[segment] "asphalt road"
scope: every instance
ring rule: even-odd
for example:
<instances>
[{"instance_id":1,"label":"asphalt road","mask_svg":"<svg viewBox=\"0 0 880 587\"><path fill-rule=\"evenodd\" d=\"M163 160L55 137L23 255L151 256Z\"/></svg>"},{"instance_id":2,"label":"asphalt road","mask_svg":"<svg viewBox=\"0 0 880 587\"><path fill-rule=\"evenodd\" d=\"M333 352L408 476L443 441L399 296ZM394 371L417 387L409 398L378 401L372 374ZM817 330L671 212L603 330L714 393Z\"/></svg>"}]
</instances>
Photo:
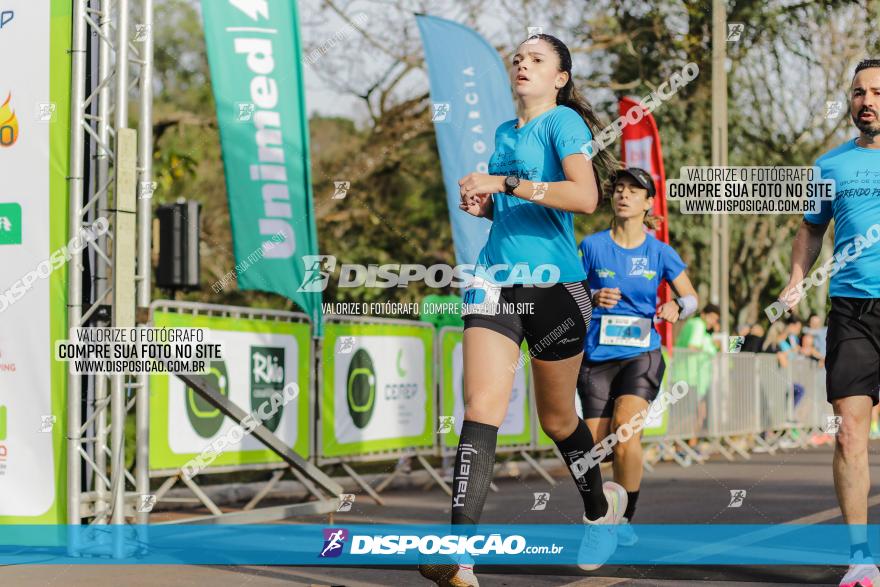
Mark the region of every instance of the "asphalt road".
<instances>
[{"instance_id":1,"label":"asphalt road","mask_svg":"<svg viewBox=\"0 0 880 587\"><path fill-rule=\"evenodd\" d=\"M662 463L645 476L635 522L649 524L789 524L842 524L836 503L831 472L831 448L825 447L751 456L751 460L727 461L717 457L705 464L684 468L672 463ZM391 586L428 585L414 569L383 568L164 566L33 565L0 567L0 585L110 586L203 585L237 587L251 585L308 585ZM575 567L544 565L529 567L476 567L482 587L516 586L670 586L687 585L741 587L780 585L836 585L846 568L829 566L741 566L737 567L683 566L606 566L590 574ZM535 474L514 478L500 471L495 480L499 491L489 495L481 523L523 523L556 524L578 523L582 507L580 498L561 466L555 473L559 483L554 488ZM335 515L334 524L409 523L446 523L449 518L449 499L439 488L414 485L384 492L384 507L359 494L351 511ZM872 503L880 504L880 441L872 443ZM534 491L549 491L550 501L544 511L531 511ZM730 490L743 489L747 492L741 508L729 508ZM327 524L327 517L316 517L295 522ZM878 523L877 505L871 507L871 522Z\"/></svg>"}]
</instances>

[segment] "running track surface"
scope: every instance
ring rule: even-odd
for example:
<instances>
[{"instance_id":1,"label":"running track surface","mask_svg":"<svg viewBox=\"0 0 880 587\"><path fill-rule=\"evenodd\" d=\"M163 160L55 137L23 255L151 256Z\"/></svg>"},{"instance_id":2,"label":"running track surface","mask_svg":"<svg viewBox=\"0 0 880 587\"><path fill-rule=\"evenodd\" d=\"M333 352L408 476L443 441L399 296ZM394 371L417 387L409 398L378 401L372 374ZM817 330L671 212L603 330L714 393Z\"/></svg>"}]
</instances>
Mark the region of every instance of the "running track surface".
<instances>
[{"instance_id":1,"label":"running track surface","mask_svg":"<svg viewBox=\"0 0 880 587\"><path fill-rule=\"evenodd\" d=\"M832 449L825 447L764 454L731 463L717 456L705 464L682 468L672 463L659 464L653 473L645 473L636 516L636 523L747 524L776 524L794 521L801 524L843 523L836 505L831 472ZM180 585L184 586L239 587L265 585L306 586L312 585L381 586L431 586L412 569L299 567L143 566L30 565L0 567L0 585L79 587ZM606 566L590 574L571 567L545 565L528 568L475 568L482 587L521 586L569 586L573 587L713 585L735 587L782 585L836 585L846 568L826 566L788 567L781 566L735 567ZM552 472L560 483L554 488L534 474L514 479L501 469L496 476L497 493L490 492L481 523L576 523L582 509L580 497L562 467ZM449 516L449 498L438 488L416 484L382 493L387 505L381 507L359 494L351 512L336 514L334 525L382 523L445 523ZM870 523L880 522L880 441L871 444L872 480ZM548 491L551 495L545 511L531 511L535 491ZM748 490L741 508L728 508L731 489ZM296 521L324 524L327 517L315 517ZM610 469L602 474L610 479Z\"/></svg>"}]
</instances>

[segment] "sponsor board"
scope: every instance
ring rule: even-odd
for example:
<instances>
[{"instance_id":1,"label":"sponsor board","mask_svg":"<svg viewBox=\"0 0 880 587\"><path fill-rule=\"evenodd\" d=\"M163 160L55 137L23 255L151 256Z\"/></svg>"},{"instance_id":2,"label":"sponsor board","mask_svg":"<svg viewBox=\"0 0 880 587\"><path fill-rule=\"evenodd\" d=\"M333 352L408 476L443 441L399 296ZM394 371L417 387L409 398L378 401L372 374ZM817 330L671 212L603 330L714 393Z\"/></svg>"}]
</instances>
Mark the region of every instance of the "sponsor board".
<instances>
[{"instance_id":1,"label":"sponsor board","mask_svg":"<svg viewBox=\"0 0 880 587\"><path fill-rule=\"evenodd\" d=\"M71 3L58 0L34 0L0 5L0 54L4 55L0 85L0 156L5 172L0 187L0 293L8 289L68 240L67 206L68 202L70 67ZM66 338L67 310L67 266L38 281L19 301L15 312L0 312L0 524L58 524L66 520L66 364L53 361L54 341ZM38 103L54 103L57 116L53 122L39 123L34 114ZM45 421L57 422L53 427L42 426Z\"/></svg>"},{"instance_id":2,"label":"sponsor board","mask_svg":"<svg viewBox=\"0 0 880 587\"><path fill-rule=\"evenodd\" d=\"M212 341L223 345L223 359L212 361L206 375L219 391L247 413L253 412L287 384L294 383L301 389L309 389L310 333L308 324L251 318L236 318L155 312L153 318L154 326L206 328ZM181 467L218 439L225 436L235 424L178 378L163 374L151 375L151 406L150 465L152 470L164 470ZM303 393L290 403L280 407L264 424L288 446L304 458L308 458L310 427L308 413L308 393ZM280 458L250 434L225 445L223 451L212 460L212 466L242 465L281 462Z\"/></svg>"},{"instance_id":3,"label":"sponsor board","mask_svg":"<svg viewBox=\"0 0 880 587\"><path fill-rule=\"evenodd\" d=\"M414 325L341 323L331 322L325 325L325 338L323 350L323 383L319 405L321 424L321 457L349 456L385 450L432 446L435 422L433 398L433 327ZM346 341L345 352L340 352L342 346L336 343L341 337Z\"/></svg>"}]
</instances>

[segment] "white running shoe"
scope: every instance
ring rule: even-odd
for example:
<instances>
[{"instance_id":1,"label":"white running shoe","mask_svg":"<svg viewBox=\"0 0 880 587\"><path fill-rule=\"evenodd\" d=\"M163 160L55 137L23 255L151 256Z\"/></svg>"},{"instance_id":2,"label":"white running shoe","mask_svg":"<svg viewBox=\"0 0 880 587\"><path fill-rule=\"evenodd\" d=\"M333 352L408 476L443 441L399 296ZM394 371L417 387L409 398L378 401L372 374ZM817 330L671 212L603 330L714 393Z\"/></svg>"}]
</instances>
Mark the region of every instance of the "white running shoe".
<instances>
[{"instance_id":1,"label":"white running shoe","mask_svg":"<svg viewBox=\"0 0 880 587\"><path fill-rule=\"evenodd\" d=\"M603 489L608 505L608 509L604 517L594 521L589 521L584 515L585 532L578 554L579 568L589 571L597 570L613 555L618 545L618 537L617 530L627 506L628 497L625 489L618 484L607 480L603 485Z\"/></svg>"},{"instance_id":2,"label":"white running shoe","mask_svg":"<svg viewBox=\"0 0 880 587\"><path fill-rule=\"evenodd\" d=\"M634 546L638 541L638 537L628 519L623 517L620 525L618 528L618 545L626 547Z\"/></svg>"},{"instance_id":3,"label":"white running shoe","mask_svg":"<svg viewBox=\"0 0 880 587\"><path fill-rule=\"evenodd\" d=\"M864 558L860 552L852 558L848 571L839 584L842 587L880 587L880 571L871 558Z\"/></svg>"},{"instance_id":4,"label":"white running shoe","mask_svg":"<svg viewBox=\"0 0 880 587\"><path fill-rule=\"evenodd\" d=\"M420 575L434 582L440 587L479 587L479 584L474 574L472 564L457 563L450 561L450 564L423 564L419 566Z\"/></svg>"}]
</instances>

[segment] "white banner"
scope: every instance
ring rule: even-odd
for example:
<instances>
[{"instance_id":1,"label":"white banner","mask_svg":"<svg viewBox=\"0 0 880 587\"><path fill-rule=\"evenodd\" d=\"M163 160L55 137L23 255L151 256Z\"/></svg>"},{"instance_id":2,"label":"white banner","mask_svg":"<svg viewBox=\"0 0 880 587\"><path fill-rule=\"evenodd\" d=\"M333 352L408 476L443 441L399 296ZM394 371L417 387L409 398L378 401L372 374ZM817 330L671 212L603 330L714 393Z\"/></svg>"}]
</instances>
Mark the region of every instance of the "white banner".
<instances>
[{"instance_id":1,"label":"white banner","mask_svg":"<svg viewBox=\"0 0 880 587\"><path fill-rule=\"evenodd\" d=\"M380 336L356 336L350 353L336 354L334 368L334 427L337 443L346 443L391 439L422 435L425 431L425 419L429 395L425 385L425 348L422 340L416 337Z\"/></svg>"},{"instance_id":2,"label":"white banner","mask_svg":"<svg viewBox=\"0 0 880 587\"><path fill-rule=\"evenodd\" d=\"M50 103L50 1L10 0L0 4L0 55L4 55L0 83L0 246L0 359L0 516L40 516L49 511L56 499L56 467L52 431L58 423L53 421L49 278L38 278L25 292L20 285L13 298L7 294L15 284L50 256L49 218L50 214L50 133L52 108L47 106L47 119L40 120L40 105ZM66 208L52 212L66 216Z\"/></svg>"},{"instance_id":3,"label":"white banner","mask_svg":"<svg viewBox=\"0 0 880 587\"><path fill-rule=\"evenodd\" d=\"M210 342L223 345L223 361L212 361L208 376L213 377L219 390L234 403L247 412L254 412L275 393L281 394L284 386L292 383L297 384L299 347L296 338L290 335L210 330ZM191 390L177 377L169 377L168 444L172 453L181 454L199 453L214 440L227 434L235 424ZM297 438L299 401L290 401L263 423L288 446L293 446ZM224 453L266 449L264 445L251 435L244 435L240 441L225 445ZM309 393L301 388L300 393Z\"/></svg>"},{"instance_id":4,"label":"white banner","mask_svg":"<svg viewBox=\"0 0 880 587\"><path fill-rule=\"evenodd\" d=\"M516 370L513 386L507 412L498 432L499 435L518 435L526 432L525 413L525 404L527 396L527 384L525 374L525 369L520 368ZM463 388L463 346L460 341L454 346L452 359L453 367L452 378L454 397L454 417L455 433L460 434L464 417Z\"/></svg>"}]
</instances>

